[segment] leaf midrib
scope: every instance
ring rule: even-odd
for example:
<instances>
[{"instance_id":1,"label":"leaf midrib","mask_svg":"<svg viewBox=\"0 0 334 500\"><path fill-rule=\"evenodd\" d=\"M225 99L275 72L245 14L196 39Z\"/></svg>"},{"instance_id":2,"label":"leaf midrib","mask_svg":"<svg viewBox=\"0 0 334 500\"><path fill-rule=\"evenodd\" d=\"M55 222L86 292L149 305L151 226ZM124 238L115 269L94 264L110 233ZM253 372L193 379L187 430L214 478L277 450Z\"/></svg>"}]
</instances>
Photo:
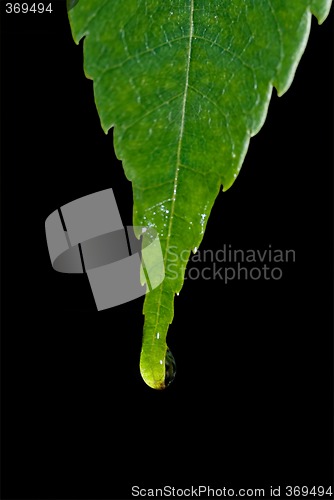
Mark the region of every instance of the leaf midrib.
<instances>
[{"instance_id":1,"label":"leaf midrib","mask_svg":"<svg viewBox=\"0 0 334 500\"><path fill-rule=\"evenodd\" d=\"M170 239L172 230L175 207L177 187L178 187L178 177L181 164L181 158L182 144L184 133L185 118L187 101L189 86L189 78L191 57L194 26L194 0L191 0L190 9L190 17L189 36L186 71L185 78L185 85L183 94L180 129L177 152L176 165L176 170L173 187L173 192L171 206L169 223L164 254L164 266L166 269L166 264ZM155 327L153 333L154 336L159 322L163 288L165 283L163 281L159 289L159 295Z\"/></svg>"}]
</instances>

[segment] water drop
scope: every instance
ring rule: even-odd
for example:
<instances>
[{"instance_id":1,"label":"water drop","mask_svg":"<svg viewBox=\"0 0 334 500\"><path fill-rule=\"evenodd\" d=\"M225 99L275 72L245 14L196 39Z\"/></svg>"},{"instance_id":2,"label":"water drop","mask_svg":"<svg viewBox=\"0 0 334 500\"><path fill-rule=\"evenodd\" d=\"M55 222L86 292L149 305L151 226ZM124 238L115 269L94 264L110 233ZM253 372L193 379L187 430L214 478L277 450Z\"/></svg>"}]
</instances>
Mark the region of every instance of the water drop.
<instances>
[{"instance_id":1,"label":"water drop","mask_svg":"<svg viewBox=\"0 0 334 500\"><path fill-rule=\"evenodd\" d=\"M176 365L174 357L168 347L167 350L165 360L165 387L167 387L171 384L175 377L176 373Z\"/></svg>"}]
</instances>

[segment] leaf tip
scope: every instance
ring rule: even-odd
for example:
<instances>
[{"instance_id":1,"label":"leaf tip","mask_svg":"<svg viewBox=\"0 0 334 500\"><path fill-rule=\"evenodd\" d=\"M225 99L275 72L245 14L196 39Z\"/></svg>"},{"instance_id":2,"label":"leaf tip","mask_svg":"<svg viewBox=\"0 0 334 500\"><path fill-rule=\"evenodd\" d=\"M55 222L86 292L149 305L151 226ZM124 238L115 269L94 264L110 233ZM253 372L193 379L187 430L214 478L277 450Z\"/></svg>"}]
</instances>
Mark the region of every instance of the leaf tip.
<instances>
[{"instance_id":1,"label":"leaf tip","mask_svg":"<svg viewBox=\"0 0 334 500\"><path fill-rule=\"evenodd\" d=\"M311 11L313 15L317 18L318 24L319 25L323 24L329 15L331 7L332 1L333 0L326 0L321 2L320 5L317 5L317 0L313 0L312 4L311 5Z\"/></svg>"}]
</instances>

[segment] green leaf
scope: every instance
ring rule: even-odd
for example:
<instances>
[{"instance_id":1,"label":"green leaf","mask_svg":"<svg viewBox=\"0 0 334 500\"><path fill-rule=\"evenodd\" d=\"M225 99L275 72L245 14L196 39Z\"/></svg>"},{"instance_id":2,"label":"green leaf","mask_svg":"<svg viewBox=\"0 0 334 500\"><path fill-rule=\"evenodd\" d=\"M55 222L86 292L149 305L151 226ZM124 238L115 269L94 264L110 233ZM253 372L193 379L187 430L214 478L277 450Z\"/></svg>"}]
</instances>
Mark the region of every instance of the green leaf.
<instances>
[{"instance_id":1,"label":"green leaf","mask_svg":"<svg viewBox=\"0 0 334 500\"><path fill-rule=\"evenodd\" d=\"M290 85L308 39L313 12L322 23L328 14L331 2L326 0L128 0L80 0L69 13L73 35L77 44L85 36L84 49L85 74L93 79L96 104L104 131L114 127L114 143L116 154L122 161L127 178L133 182L134 206L134 225L156 227L161 241L166 275L161 285L146 296L144 306L145 322L140 367L145 383L154 388L164 388L166 374L165 361L167 349L166 338L168 328L173 318L174 295L181 290L187 260L200 244L213 203L221 187L225 191L232 185L240 170L251 138L259 131L265 120L273 85L281 96ZM172 377L172 362L168 351L167 372Z\"/></svg>"}]
</instances>

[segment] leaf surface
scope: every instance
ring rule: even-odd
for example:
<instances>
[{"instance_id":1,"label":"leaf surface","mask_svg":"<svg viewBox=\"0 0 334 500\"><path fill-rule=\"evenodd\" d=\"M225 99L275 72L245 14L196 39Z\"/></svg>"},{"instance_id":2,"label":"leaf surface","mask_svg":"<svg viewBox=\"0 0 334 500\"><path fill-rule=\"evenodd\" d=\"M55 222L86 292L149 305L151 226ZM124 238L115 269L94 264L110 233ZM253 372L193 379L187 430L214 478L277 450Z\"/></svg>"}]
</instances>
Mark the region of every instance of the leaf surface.
<instances>
[{"instance_id":1,"label":"leaf surface","mask_svg":"<svg viewBox=\"0 0 334 500\"><path fill-rule=\"evenodd\" d=\"M313 12L322 23L328 14L331 2L327 0L80 0L68 13L76 44L84 37L84 60L86 76L93 79L96 104L104 131L114 127L114 150L122 162L127 177L133 184L134 206L134 225L157 228L161 243L166 275L162 284L146 296L144 306L145 322L140 366L143 378L152 388L164 388L165 382L166 334L173 317L174 297L181 289L187 260L200 244L213 203L222 185L224 192L232 185L240 170L251 137L259 131L265 119L273 85L281 95L288 89L307 42Z\"/></svg>"}]
</instances>

